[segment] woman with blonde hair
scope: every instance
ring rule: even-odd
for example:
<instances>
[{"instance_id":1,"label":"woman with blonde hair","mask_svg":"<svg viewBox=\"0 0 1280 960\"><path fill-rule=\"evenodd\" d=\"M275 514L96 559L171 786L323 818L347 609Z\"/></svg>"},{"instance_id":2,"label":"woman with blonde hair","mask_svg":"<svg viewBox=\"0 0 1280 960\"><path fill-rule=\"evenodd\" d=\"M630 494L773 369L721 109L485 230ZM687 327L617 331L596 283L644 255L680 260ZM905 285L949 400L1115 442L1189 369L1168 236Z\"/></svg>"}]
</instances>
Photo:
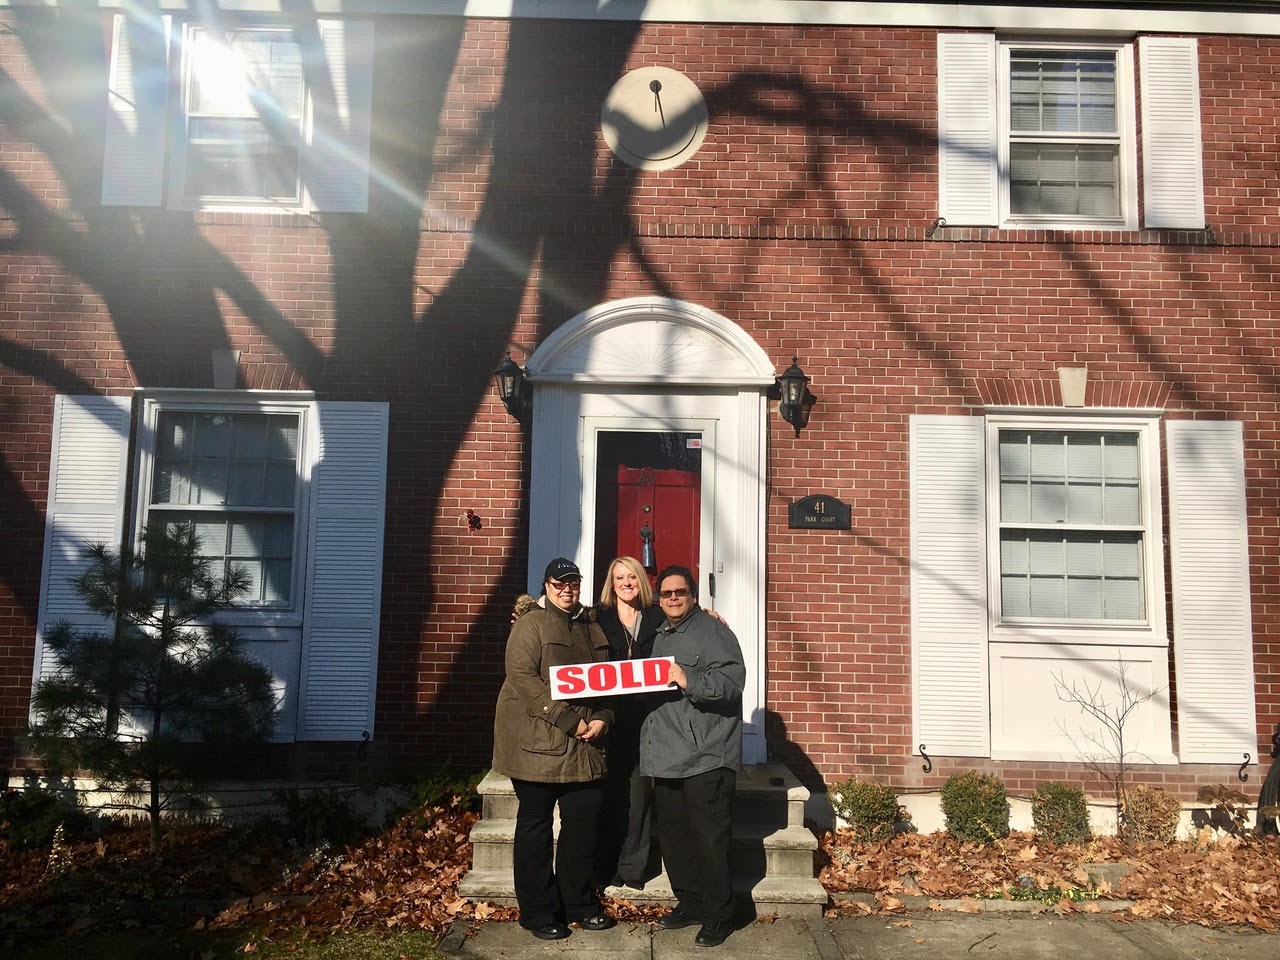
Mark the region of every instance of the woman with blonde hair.
<instances>
[{"instance_id":1,"label":"woman with blonde hair","mask_svg":"<svg viewBox=\"0 0 1280 960\"><path fill-rule=\"evenodd\" d=\"M639 889L656 874L652 826L653 780L639 773L639 731L651 698L642 695L618 696L614 702L615 722L608 741L608 763L597 872L607 884ZM650 656L658 629L666 617L654 604L650 581L640 562L631 556L619 556L611 562L605 575L595 620L609 642L611 660L642 659Z\"/></svg>"}]
</instances>

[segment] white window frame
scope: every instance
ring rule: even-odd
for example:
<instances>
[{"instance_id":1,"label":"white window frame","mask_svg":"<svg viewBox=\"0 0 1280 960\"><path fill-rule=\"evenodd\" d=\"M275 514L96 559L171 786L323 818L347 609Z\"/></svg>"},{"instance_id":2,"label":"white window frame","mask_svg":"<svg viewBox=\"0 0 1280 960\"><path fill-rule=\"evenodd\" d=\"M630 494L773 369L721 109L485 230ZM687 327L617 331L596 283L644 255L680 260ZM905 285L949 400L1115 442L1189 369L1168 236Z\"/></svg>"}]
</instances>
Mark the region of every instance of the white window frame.
<instances>
[{"instance_id":1,"label":"white window frame","mask_svg":"<svg viewBox=\"0 0 1280 960\"><path fill-rule=\"evenodd\" d=\"M190 53L194 48L194 35L201 32L255 32L293 35L294 30L291 24L250 22L224 25L220 28L203 22L187 22L182 25L178 49L180 61L176 76L179 87L171 128L171 164L169 174L169 207L182 210L227 209L248 212L295 213L308 212L312 206L303 182L302 170L308 146L311 142L313 123L312 93L306 78L305 52L303 52L303 95L297 135L298 169L296 191L293 198L273 198L258 196L188 195L186 191L186 167L189 144L190 106L192 59Z\"/></svg>"},{"instance_id":2,"label":"white window frame","mask_svg":"<svg viewBox=\"0 0 1280 960\"><path fill-rule=\"evenodd\" d=\"M989 641L1079 644L1107 644L1113 646L1168 646L1165 606L1162 491L1159 416L1111 415L1067 415L1044 413L988 413L986 417L986 492ZM1140 502L1143 533L1144 607L1147 617L1142 621L1072 620L1028 618L1005 618L1001 615L999 434L1001 430L1108 432L1135 432L1138 436L1140 475Z\"/></svg>"},{"instance_id":3,"label":"white window frame","mask_svg":"<svg viewBox=\"0 0 1280 960\"><path fill-rule=\"evenodd\" d=\"M1106 229L1138 229L1138 209L1135 86L1133 44L1129 42L1102 42L1098 41L1064 42L1000 37L997 41L997 75L999 218L1001 226L1008 228L1023 228L1077 230L1083 228ZM1011 119L1010 92L1010 52L1014 49L1072 52L1114 52L1116 60L1116 111L1119 139L1119 196L1121 215L1117 218L1014 215L1011 208L1010 171ZM1068 142L1082 142L1089 137L1063 137Z\"/></svg>"},{"instance_id":4,"label":"white window frame","mask_svg":"<svg viewBox=\"0 0 1280 960\"><path fill-rule=\"evenodd\" d=\"M307 445L311 427L309 418L314 414L312 395L269 391L233 391L174 390L149 392L140 402L136 448L130 533L135 549L140 547L148 516L154 479L156 443L160 413L169 412L290 414L297 416L299 425L297 475L293 512L294 520L291 602L288 606L263 606L241 605L219 614L219 620L234 626L247 627L302 628L307 561L305 549L306 541L310 452Z\"/></svg>"}]
</instances>

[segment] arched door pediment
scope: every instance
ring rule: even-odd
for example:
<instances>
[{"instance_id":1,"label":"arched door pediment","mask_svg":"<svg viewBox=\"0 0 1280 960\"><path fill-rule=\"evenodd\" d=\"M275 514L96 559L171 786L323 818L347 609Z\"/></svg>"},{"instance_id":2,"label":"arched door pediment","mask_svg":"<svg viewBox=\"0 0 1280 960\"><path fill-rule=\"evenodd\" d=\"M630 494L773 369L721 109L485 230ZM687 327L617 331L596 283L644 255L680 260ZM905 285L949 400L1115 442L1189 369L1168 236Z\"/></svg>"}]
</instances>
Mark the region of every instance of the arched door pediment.
<instances>
[{"instance_id":1,"label":"arched door pediment","mask_svg":"<svg viewBox=\"0 0 1280 960\"><path fill-rule=\"evenodd\" d=\"M770 386L775 380L774 367L766 353L737 324L712 311L683 301L657 297L640 297L606 303L586 311L553 332L529 358L525 368L532 382L607 383L721 386Z\"/></svg>"}]
</instances>

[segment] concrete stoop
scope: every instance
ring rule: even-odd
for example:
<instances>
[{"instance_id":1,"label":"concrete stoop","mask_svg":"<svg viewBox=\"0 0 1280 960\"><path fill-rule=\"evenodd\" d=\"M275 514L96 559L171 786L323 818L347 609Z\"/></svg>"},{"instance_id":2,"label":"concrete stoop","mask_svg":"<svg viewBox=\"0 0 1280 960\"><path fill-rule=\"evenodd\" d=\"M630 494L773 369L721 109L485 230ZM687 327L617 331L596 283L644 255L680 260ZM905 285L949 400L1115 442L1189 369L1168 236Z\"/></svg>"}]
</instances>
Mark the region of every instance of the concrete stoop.
<instances>
[{"instance_id":1,"label":"concrete stoop","mask_svg":"<svg viewBox=\"0 0 1280 960\"><path fill-rule=\"evenodd\" d=\"M803 822L805 803L810 793L783 764L763 764L746 767L738 779L734 803L734 821L730 856L735 888L743 899L751 898L758 914L819 919L828 896L813 874L817 840ZM517 801L509 778L490 772L477 788L483 801L482 818L472 827L473 865L459 886L459 894L466 898L515 905L512 856ZM639 890L628 887L608 887L606 895L640 904L675 904L665 870Z\"/></svg>"}]
</instances>

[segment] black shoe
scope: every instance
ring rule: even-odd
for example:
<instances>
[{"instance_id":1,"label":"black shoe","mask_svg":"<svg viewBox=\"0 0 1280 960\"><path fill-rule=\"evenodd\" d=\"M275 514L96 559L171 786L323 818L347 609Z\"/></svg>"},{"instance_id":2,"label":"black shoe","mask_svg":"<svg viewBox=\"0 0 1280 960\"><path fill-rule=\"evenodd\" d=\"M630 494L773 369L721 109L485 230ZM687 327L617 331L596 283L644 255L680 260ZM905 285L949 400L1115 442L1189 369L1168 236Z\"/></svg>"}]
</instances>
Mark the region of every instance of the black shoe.
<instances>
[{"instance_id":1,"label":"black shoe","mask_svg":"<svg viewBox=\"0 0 1280 960\"><path fill-rule=\"evenodd\" d=\"M697 919L683 912L680 907L676 907L667 914L658 919L657 924L660 928L670 930L681 929L695 924L699 922Z\"/></svg>"},{"instance_id":2,"label":"black shoe","mask_svg":"<svg viewBox=\"0 0 1280 960\"><path fill-rule=\"evenodd\" d=\"M694 939L694 944L703 947L713 947L722 944L727 938L733 929L727 924L703 925Z\"/></svg>"},{"instance_id":3,"label":"black shoe","mask_svg":"<svg viewBox=\"0 0 1280 960\"><path fill-rule=\"evenodd\" d=\"M544 940L557 940L564 939L570 936L570 931L568 927L561 923L554 921L543 925L525 928L535 937Z\"/></svg>"},{"instance_id":4,"label":"black shoe","mask_svg":"<svg viewBox=\"0 0 1280 960\"><path fill-rule=\"evenodd\" d=\"M601 913L583 919L579 921L579 925L583 930L592 931L603 931L611 928L616 925L616 921L611 917L605 914Z\"/></svg>"}]
</instances>

